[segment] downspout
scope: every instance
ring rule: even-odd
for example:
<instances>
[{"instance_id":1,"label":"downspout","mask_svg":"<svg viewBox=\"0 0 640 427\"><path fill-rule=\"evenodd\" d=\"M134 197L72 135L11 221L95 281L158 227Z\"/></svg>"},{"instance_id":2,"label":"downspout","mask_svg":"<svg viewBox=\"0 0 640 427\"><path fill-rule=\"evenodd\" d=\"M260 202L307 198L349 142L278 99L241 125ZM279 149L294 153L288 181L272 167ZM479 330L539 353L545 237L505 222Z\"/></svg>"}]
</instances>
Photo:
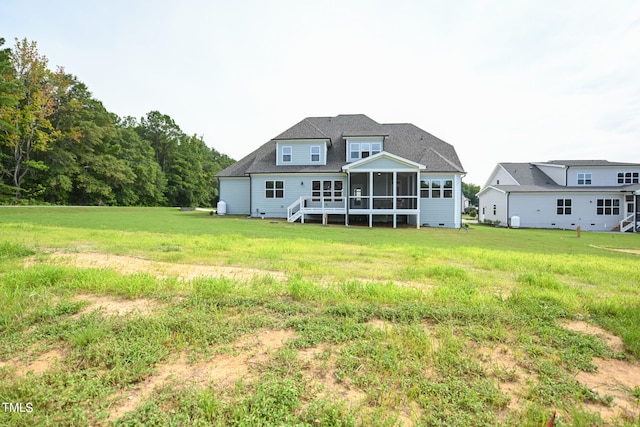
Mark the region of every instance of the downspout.
<instances>
[{"instance_id":1,"label":"downspout","mask_svg":"<svg viewBox=\"0 0 640 427\"><path fill-rule=\"evenodd\" d=\"M247 174L249 175L249 180L250 186L249 190L250 208L249 217L253 216L252 215L253 209L252 187L252 179L251 174Z\"/></svg>"},{"instance_id":2,"label":"downspout","mask_svg":"<svg viewBox=\"0 0 640 427\"><path fill-rule=\"evenodd\" d=\"M510 192L507 192L506 203L507 224L507 225L510 229L511 226L510 222L509 209L510 211L509 206Z\"/></svg>"}]
</instances>

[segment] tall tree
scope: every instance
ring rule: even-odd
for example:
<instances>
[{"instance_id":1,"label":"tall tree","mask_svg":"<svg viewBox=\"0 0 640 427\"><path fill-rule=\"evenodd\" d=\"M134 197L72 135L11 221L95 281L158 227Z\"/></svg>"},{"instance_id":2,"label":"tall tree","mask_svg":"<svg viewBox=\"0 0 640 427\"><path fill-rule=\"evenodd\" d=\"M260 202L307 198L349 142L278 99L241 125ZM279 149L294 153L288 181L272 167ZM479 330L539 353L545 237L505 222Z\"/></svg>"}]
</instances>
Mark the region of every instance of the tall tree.
<instances>
[{"instance_id":1,"label":"tall tree","mask_svg":"<svg viewBox=\"0 0 640 427\"><path fill-rule=\"evenodd\" d=\"M133 118L129 117L117 120L117 132L112 142L121 147L121 156L135 174L135 180L130 184L121 188L116 195L119 205L135 205L154 206L163 205L166 201L165 192L167 183L165 175L156 161L153 148L136 133L135 129L137 124Z\"/></svg>"},{"instance_id":2,"label":"tall tree","mask_svg":"<svg viewBox=\"0 0 640 427\"><path fill-rule=\"evenodd\" d=\"M57 137L58 133L54 128L49 119L56 106L54 96L56 89L56 85L63 84L63 72L53 74L47 67L48 58L38 53L36 42L29 42L24 39L20 41L16 40L16 45L11 55L11 60L15 73L15 79L17 86L17 102L13 107L5 109L5 120L11 123L13 131L9 133L3 142L11 152L8 168L12 178L12 183L16 190L15 197L19 200L23 195L22 181L30 169L42 169L47 168L44 164L33 159L33 153L47 149L49 143Z\"/></svg>"},{"instance_id":3,"label":"tall tree","mask_svg":"<svg viewBox=\"0 0 640 427\"><path fill-rule=\"evenodd\" d=\"M3 196L11 192L15 193L15 187L11 186L6 179L10 177L9 166L8 160L11 156L12 152L8 149L9 143L17 132L12 119L14 107L18 104L18 88L14 69L11 60L11 50L8 48L0 49L0 201ZM0 48L4 45L5 39L0 37Z\"/></svg>"},{"instance_id":4,"label":"tall tree","mask_svg":"<svg viewBox=\"0 0 640 427\"><path fill-rule=\"evenodd\" d=\"M67 91L59 94L58 101L59 108L51 118L60 137L53 148L42 157L50 167L48 186L49 190L48 199L56 198L55 202L83 204L118 204L118 193L134 182L135 174L123 156L122 146L116 141L117 131L115 124L116 118L105 109L101 102L93 98L86 85L72 76L67 76L70 83Z\"/></svg>"},{"instance_id":5,"label":"tall tree","mask_svg":"<svg viewBox=\"0 0 640 427\"><path fill-rule=\"evenodd\" d=\"M476 206L478 206L478 198L477 194L480 190L480 186L478 185L463 182L462 185L462 191L465 196L470 200L471 205Z\"/></svg>"},{"instance_id":6,"label":"tall tree","mask_svg":"<svg viewBox=\"0 0 640 427\"><path fill-rule=\"evenodd\" d=\"M151 144L156 155L156 159L161 168L162 172L167 172L169 168L170 162L174 156L180 141L184 134L172 118L157 111L150 111L145 118L144 116L141 120L137 130L140 136Z\"/></svg>"}]
</instances>

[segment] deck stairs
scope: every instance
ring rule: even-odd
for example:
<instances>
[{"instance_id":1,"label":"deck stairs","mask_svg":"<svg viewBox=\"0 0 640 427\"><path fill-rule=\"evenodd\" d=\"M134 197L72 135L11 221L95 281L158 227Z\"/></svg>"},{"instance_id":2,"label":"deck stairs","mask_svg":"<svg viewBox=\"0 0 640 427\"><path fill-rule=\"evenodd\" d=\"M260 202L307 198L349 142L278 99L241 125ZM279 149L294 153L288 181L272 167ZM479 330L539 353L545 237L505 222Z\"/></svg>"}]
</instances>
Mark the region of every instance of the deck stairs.
<instances>
[{"instance_id":1,"label":"deck stairs","mask_svg":"<svg viewBox=\"0 0 640 427\"><path fill-rule=\"evenodd\" d=\"M346 214L346 198L338 200L327 201L322 198L306 197L303 196L292 203L287 209L287 222L295 222L300 219L304 223L304 214L313 214L322 215L323 219L323 223L325 223L327 214Z\"/></svg>"}]
</instances>

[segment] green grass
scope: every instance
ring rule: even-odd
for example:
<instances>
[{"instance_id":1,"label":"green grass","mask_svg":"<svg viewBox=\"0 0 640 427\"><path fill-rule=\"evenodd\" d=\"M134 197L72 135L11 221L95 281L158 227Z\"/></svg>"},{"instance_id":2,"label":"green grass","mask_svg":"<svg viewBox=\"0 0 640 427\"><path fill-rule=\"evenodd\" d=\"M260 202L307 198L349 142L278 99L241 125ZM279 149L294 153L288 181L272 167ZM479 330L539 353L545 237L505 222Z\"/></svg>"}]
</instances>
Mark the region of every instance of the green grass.
<instances>
[{"instance_id":1,"label":"green grass","mask_svg":"<svg viewBox=\"0 0 640 427\"><path fill-rule=\"evenodd\" d=\"M236 353L243 338L264 331L289 330L296 336L248 367L248 374L223 388L214 383L191 387L179 378L162 383L136 407L110 422L120 425L283 425L388 426L405 424L458 426L543 425L555 408L561 413L559 425L639 425L639 414L608 420L584 405L615 406L612 396L597 393L576 380L576 372L597 372L597 357L636 364L640 356L640 256L602 248L640 250L638 234L583 233L578 239L573 231L473 228L466 233L445 229L403 229L305 225L159 208L116 208L0 207L0 396L3 402L32 402L33 413L0 412L0 425L71 425L106 424L120 394L143 384L183 353L195 364ZM157 277L145 271L124 275L112 269L70 267L51 258L50 252L115 254L169 263L248 268L262 271L250 279ZM142 298L155 304L151 312L116 314L94 309L81 296L86 294L130 302ZM599 337L566 329L562 322L579 319L596 324L622 339L625 351L615 352ZM53 351L61 356L46 370L21 374L20 368ZM498 348L512 360L508 367L494 362L486 354ZM504 387L519 383L518 405ZM638 387L628 391L629 399L638 402ZM302 357L308 351L317 351L313 359Z\"/></svg>"}]
</instances>

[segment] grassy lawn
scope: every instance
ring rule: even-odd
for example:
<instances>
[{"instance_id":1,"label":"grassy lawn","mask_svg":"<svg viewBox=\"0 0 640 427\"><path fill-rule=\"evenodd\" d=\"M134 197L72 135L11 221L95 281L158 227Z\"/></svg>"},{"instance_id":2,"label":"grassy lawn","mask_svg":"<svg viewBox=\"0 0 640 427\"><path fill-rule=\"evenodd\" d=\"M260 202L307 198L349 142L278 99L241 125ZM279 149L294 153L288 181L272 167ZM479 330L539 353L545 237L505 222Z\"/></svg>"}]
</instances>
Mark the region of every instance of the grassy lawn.
<instances>
[{"instance_id":1,"label":"grassy lawn","mask_svg":"<svg viewBox=\"0 0 640 427\"><path fill-rule=\"evenodd\" d=\"M557 425L596 426L639 426L640 420L640 235L583 232L579 239L574 231L507 229L473 226L470 230L346 227L227 217L162 208L0 207L0 399L3 403L0 425L254 425L418 426L542 426L557 409Z\"/></svg>"}]
</instances>

